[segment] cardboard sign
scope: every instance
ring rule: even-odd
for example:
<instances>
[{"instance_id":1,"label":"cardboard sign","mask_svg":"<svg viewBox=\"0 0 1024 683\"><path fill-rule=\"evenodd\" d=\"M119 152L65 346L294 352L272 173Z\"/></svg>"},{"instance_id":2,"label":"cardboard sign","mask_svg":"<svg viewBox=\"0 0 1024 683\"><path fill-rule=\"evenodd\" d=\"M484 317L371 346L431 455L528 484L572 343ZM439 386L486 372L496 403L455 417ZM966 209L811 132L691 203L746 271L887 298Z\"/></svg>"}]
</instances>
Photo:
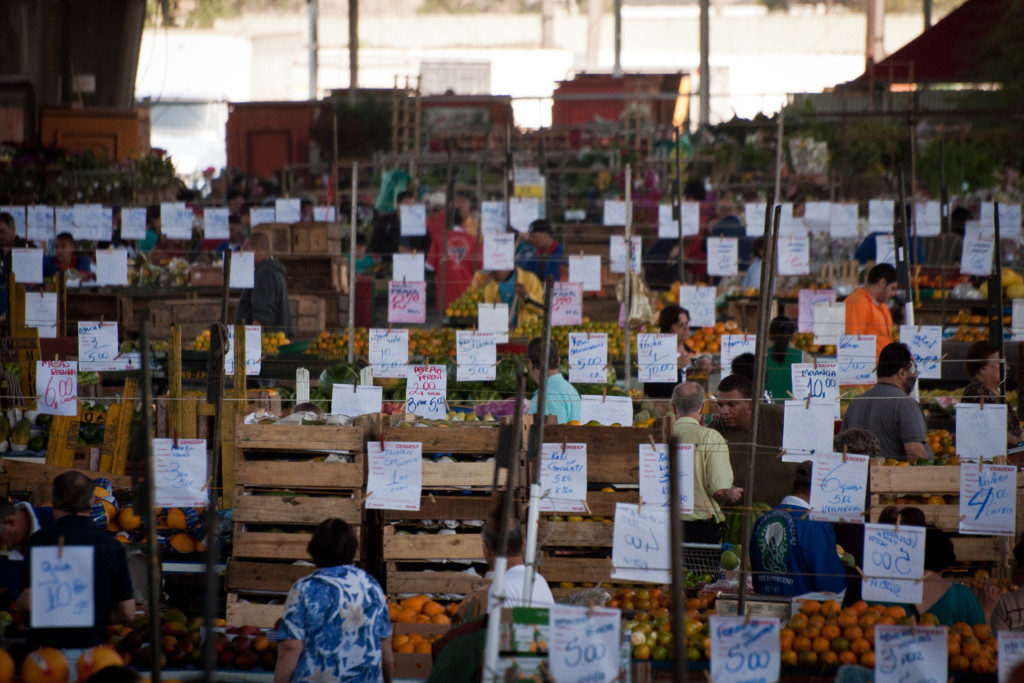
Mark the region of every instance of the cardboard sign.
<instances>
[{"instance_id":1,"label":"cardboard sign","mask_svg":"<svg viewBox=\"0 0 1024 683\"><path fill-rule=\"evenodd\" d=\"M277 198L275 201L275 219L277 223L298 223L301 219L301 199L297 198Z\"/></svg>"},{"instance_id":2,"label":"cardboard sign","mask_svg":"<svg viewBox=\"0 0 1024 683\"><path fill-rule=\"evenodd\" d=\"M409 362L409 331L405 329L388 330L384 329L370 329L368 333L368 361L371 366L373 377L404 378L407 374L407 366Z\"/></svg>"},{"instance_id":3,"label":"cardboard sign","mask_svg":"<svg viewBox=\"0 0 1024 683\"><path fill-rule=\"evenodd\" d=\"M445 419L447 415L446 389L447 385L447 373L445 365L412 365L408 367L406 378L406 412L430 419Z\"/></svg>"},{"instance_id":4,"label":"cardboard sign","mask_svg":"<svg viewBox=\"0 0 1024 683\"><path fill-rule=\"evenodd\" d=\"M993 264L994 245L994 228L977 224L971 225L966 225L962 248L960 272L967 275L986 276L991 273Z\"/></svg>"},{"instance_id":5,"label":"cardboard sign","mask_svg":"<svg viewBox=\"0 0 1024 683\"><path fill-rule=\"evenodd\" d=\"M415 511L419 511L422 492L422 444L414 442L393 442L385 441L383 450L379 441L368 441L367 446L368 470L365 505L366 509L381 509Z\"/></svg>"},{"instance_id":6,"label":"cardboard sign","mask_svg":"<svg viewBox=\"0 0 1024 683\"><path fill-rule=\"evenodd\" d=\"M229 218L229 209L226 207L209 207L203 209L203 225L204 237L207 239L230 239Z\"/></svg>"},{"instance_id":7,"label":"cardboard sign","mask_svg":"<svg viewBox=\"0 0 1024 683\"><path fill-rule=\"evenodd\" d=\"M400 282L425 282L425 262L424 255L419 253L408 254L400 253L395 253L392 257L393 280Z\"/></svg>"},{"instance_id":8,"label":"cardboard sign","mask_svg":"<svg viewBox=\"0 0 1024 683\"><path fill-rule=\"evenodd\" d=\"M78 351L79 367L82 372L95 371L103 371L123 369L123 364L116 361L119 355L118 332L118 322L102 322L78 321Z\"/></svg>"},{"instance_id":9,"label":"cardboard sign","mask_svg":"<svg viewBox=\"0 0 1024 683\"><path fill-rule=\"evenodd\" d=\"M483 271L512 271L515 267L514 259L515 249L515 235L507 233L483 233Z\"/></svg>"},{"instance_id":10,"label":"cardboard sign","mask_svg":"<svg viewBox=\"0 0 1024 683\"><path fill-rule=\"evenodd\" d=\"M540 218L540 204L538 199L533 197L514 197L509 200L509 221L510 225L516 232L523 233L527 233L532 222Z\"/></svg>"},{"instance_id":11,"label":"cardboard sign","mask_svg":"<svg viewBox=\"0 0 1024 683\"><path fill-rule=\"evenodd\" d=\"M57 318L58 296L55 292L25 292L25 327L32 327L37 329L40 338L57 338Z\"/></svg>"},{"instance_id":12,"label":"cardboard sign","mask_svg":"<svg viewBox=\"0 0 1024 683\"><path fill-rule=\"evenodd\" d=\"M1015 530L1016 484L1016 467L1008 465L962 463L960 470L960 511L959 532L963 534L1014 536Z\"/></svg>"},{"instance_id":13,"label":"cardboard sign","mask_svg":"<svg viewBox=\"0 0 1024 683\"><path fill-rule=\"evenodd\" d=\"M795 363L791 365L791 379L793 399L804 401L810 397L810 402L832 405L834 409L833 420L840 419L839 389L837 377L837 365L834 361L827 363Z\"/></svg>"},{"instance_id":14,"label":"cardboard sign","mask_svg":"<svg viewBox=\"0 0 1024 683\"><path fill-rule=\"evenodd\" d=\"M494 334L497 343L504 343L508 342L509 324L509 306L503 303L494 304L478 303L478 318L477 327L482 332L490 332Z\"/></svg>"},{"instance_id":15,"label":"cardboard sign","mask_svg":"<svg viewBox=\"0 0 1024 683\"><path fill-rule=\"evenodd\" d=\"M184 202L162 202L160 208L161 226L160 231L165 238L172 239L191 239L192 235L193 213ZM253 226L258 225L257 219L250 222Z\"/></svg>"},{"instance_id":16,"label":"cardboard sign","mask_svg":"<svg viewBox=\"0 0 1024 683\"><path fill-rule=\"evenodd\" d=\"M998 683L1008 683L1012 680L1011 674L1024 660L1024 632L1002 630L997 633L998 647L997 657L998 663Z\"/></svg>"},{"instance_id":17,"label":"cardboard sign","mask_svg":"<svg viewBox=\"0 0 1024 683\"><path fill-rule=\"evenodd\" d=\"M832 289L813 290L809 289L800 289L798 293L798 331L806 333L814 331L815 312L814 308L817 303L822 302L834 303L836 300L836 292Z\"/></svg>"},{"instance_id":18,"label":"cardboard sign","mask_svg":"<svg viewBox=\"0 0 1024 683\"><path fill-rule=\"evenodd\" d=\"M553 284L552 299L552 307L551 318L553 326L577 325L582 324L582 286L578 283L567 283L557 282Z\"/></svg>"},{"instance_id":19,"label":"cardboard sign","mask_svg":"<svg viewBox=\"0 0 1024 683\"><path fill-rule=\"evenodd\" d=\"M918 604L922 598L922 583L919 579L923 576L924 558L925 528L905 525L900 526L866 523L865 528L863 563L862 597L866 601L874 601Z\"/></svg>"},{"instance_id":20,"label":"cardboard sign","mask_svg":"<svg viewBox=\"0 0 1024 683\"><path fill-rule=\"evenodd\" d=\"M625 239L623 235L613 235L609 237L609 271L613 273L626 273L626 256ZM631 268L633 272L640 272L642 268L642 238L639 236L631 236L632 252L631 250L632 260Z\"/></svg>"},{"instance_id":21,"label":"cardboard sign","mask_svg":"<svg viewBox=\"0 0 1024 683\"><path fill-rule=\"evenodd\" d=\"M891 199L870 199L868 202L868 223L873 231L892 231L895 220L895 201Z\"/></svg>"},{"instance_id":22,"label":"cardboard sign","mask_svg":"<svg viewBox=\"0 0 1024 683\"><path fill-rule=\"evenodd\" d=\"M820 301L813 304L813 327L814 343L820 345L838 345L839 337L845 334L845 303L824 302Z\"/></svg>"},{"instance_id":23,"label":"cardboard sign","mask_svg":"<svg viewBox=\"0 0 1024 683\"><path fill-rule=\"evenodd\" d=\"M855 203L833 203L831 207L829 232L831 237L839 239L846 238L856 238L858 234L859 206Z\"/></svg>"},{"instance_id":24,"label":"cardboard sign","mask_svg":"<svg viewBox=\"0 0 1024 683\"><path fill-rule=\"evenodd\" d=\"M819 521L861 523L864 519L869 457L864 455L848 454L829 452L820 452L814 454L813 461L809 518Z\"/></svg>"},{"instance_id":25,"label":"cardboard sign","mask_svg":"<svg viewBox=\"0 0 1024 683\"><path fill-rule=\"evenodd\" d=\"M543 496L540 502L540 511L563 512L582 512L586 510L587 480L587 448L585 443L569 443L565 444L543 443L541 454L540 486Z\"/></svg>"},{"instance_id":26,"label":"cardboard sign","mask_svg":"<svg viewBox=\"0 0 1024 683\"><path fill-rule=\"evenodd\" d=\"M208 464L207 443L205 439L153 439L153 452L155 465L156 507L204 507L208 502Z\"/></svg>"},{"instance_id":27,"label":"cardboard sign","mask_svg":"<svg viewBox=\"0 0 1024 683\"><path fill-rule=\"evenodd\" d=\"M233 253L230 260L229 281L229 287L233 289L250 289L254 288L254 252L241 251Z\"/></svg>"},{"instance_id":28,"label":"cardboard sign","mask_svg":"<svg viewBox=\"0 0 1024 683\"><path fill-rule=\"evenodd\" d=\"M772 617L750 618L742 616L729 617L713 615L709 621L711 644L711 679L717 683L749 683L755 681L778 681L780 673L781 664L779 619Z\"/></svg>"},{"instance_id":29,"label":"cardboard sign","mask_svg":"<svg viewBox=\"0 0 1024 683\"><path fill-rule=\"evenodd\" d=\"M650 382L675 382L677 378L677 365L679 356L678 347L678 336L673 334L638 333L637 338L637 348L638 380L645 383Z\"/></svg>"},{"instance_id":30,"label":"cardboard sign","mask_svg":"<svg viewBox=\"0 0 1024 683\"><path fill-rule=\"evenodd\" d=\"M990 460L1007 454L1007 410L1004 404L990 404L958 403L956 407L956 451L961 460L967 461Z\"/></svg>"},{"instance_id":31,"label":"cardboard sign","mask_svg":"<svg viewBox=\"0 0 1024 683\"><path fill-rule=\"evenodd\" d=\"M476 332L469 330L456 330L457 369L457 381L493 381L496 377L496 339L494 334L489 332Z\"/></svg>"},{"instance_id":32,"label":"cardboard sign","mask_svg":"<svg viewBox=\"0 0 1024 683\"><path fill-rule=\"evenodd\" d=\"M676 218L671 204L660 204L658 218L659 219L658 234L659 239L679 239L680 220ZM684 202L680 206L682 231L683 237L699 235L700 207L699 202Z\"/></svg>"},{"instance_id":33,"label":"cardboard sign","mask_svg":"<svg viewBox=\"0 0 1024 683\"><path fill-rule=\"evenodd\" d=\"M26 236L27 240L33 242L52 241L55 237L55 214L53 206L39 205L32 205L27 207Z\"/></svg>"},{"instance_id":34,"label":"cardboard sign","mask_svg":"<svg viewBox=\"0 0 1024 683\"><path fill-rule=\"evenodd\" d=\"M784 418L782 447L784 451L782 458L783 462L802 462L817 453L832 453L833 446L835 410L833 404L793 400L786 400L784 407Z\"/></svg>"},{"instance_id":35,"label":"cardboard sign","mask_svg":"<svg viewBox=\"0 0 1024 683\"><path fill-rule=\"evenodd\" d=\"M875 683L898 683L934 681L941 682L947 681L948 672L947 665L948 660L947 627L936 627L885 625L876 625L875 630L875 647L876 655L874 677Z\"/></svg>"},{"instance_id":36,"label":"cardboard sign","mask_svg":"<svg viewBox=\"0 0 1024 683\"><path fill-rule=\"evenodd\" d=\"M549 668L554 681L586 681L594 683L608 683L619 680L619 654L621 634L621 610L610 608L592 608L555 604L550 609L551 641L548 652Z\"/></svg>"},{"instance_id":37,"label":"cardboard sign","mask_svg":"<svg viewBox=\"0 0 1024 683\"><path fill-rule=\"evenodd\" d=\"M874 335L844 335L840 335L837 353L837 378L840 386L874 384L876 380L876 339Z\"/></svg>"},{"instance_id":38,"label":"cardboard sign","mask_svg":"<svg viewBox=\"0 0 1024 683\"><path fill-rule=\"evenodd\" d=\"M262 348L262 329L260 325L245 325L245 375L250 376L258 376L261 372L261 363L263 355ZM232 325L227 327L228 333L228 343L224 359L225 375L234 375L234 331L235 327Z\"/></svg>"},{"instance_id":39,"label":"cardboard sign","mask_svg":"<svg viewBox=\"0 0 1024 683\"><path fill-rule=\"evenodd\" d=\"M716 288L705 286L682 285L679 291L680 306L688 310L690 314L690 327L713 327L715 323L715 312Z\"/></svg>"},{"instance_id":40,"label":"cardboard sign","mask_svg":"<svg viewBox=\"0 0 1024 683\"><path fill-rule=\"evenodd\" d=\"M585 424L595 421L605 426L631 426L633 421L632 400L629 396L610 396L582 395L580 399L581 421Z\"/></svg>"},{"instance_id":41,"label":"cardboard sign","mask_svg":"<svg viewBox=\"0 0 1024 683\"><path fill-rule=\"evenodd\" d=\"M74 416L78 415L77 390L77 383L78 363L74 361L36 361L36 388L37 410L41 413L55 415Z\"/></svg>"},{"instance_id":42,"label":"cardboard sign","mask_svg":"<svg viewBox=\"0 0 1024 683\"><path fill-rule=\"evenodd\" d=\"M508 223L506 202L500 201L483 201L481 204L481 218L480 223L481 229L481 233L485 235L491 233L505 233Z\"/></svg>"},{"instance_id":43,"label":"cardboard sign","mask_svg":"<svg viewBox=\"0 0 1024 683\"><path fill-rule=\"evenodd\" d=\"M907 345L913 355L917 368L919 379L941 379L941 374L940 360L942 356L942 327L938 325L930 326L921 326L901 325L899 338L901 342Z\"/></svg>"},{"instance_id":44,"label":"cardboard sign","mask_svg":"<svg viewBox=\"0 0 1024 683\"><path fill-rule=\"evenodd\" d=\"M399 205L399 218L400 236L404 237L427 236L426 217L426 206L422 203L416 203L414 204L405 204Z\"/></svg>"},{"instance_id":45,"label":"cardboard sign","mask_svg":"<svg viewBox=\"0 0 1024 683\"><path fill-rule=\"evenodd\" d=\"M95 252L96 262L96 281L99 286L128 286L128 254L126 249L110 249Z\"/></svg>"},{"instance_id":46,"label":"cardboard sign","mask_svg":"<svg viewBox=\"0 0 1024 683\"><path fill-rule=\"evenodd\" d=\"M605 200L603 204L603 225L608 226L625 226L627 223L628 210L626 202L621 200Z\"/></svg>"},{"instance_id":47,"label":"cardboard sign","mask_svg":"<svg viewBox=\"0 0 1024 683\"><path fill-rule=\"evenodd\" d=\"M756 335L736 335L730 334L720 336L720 346L722 377L732 374L732 367L733 361L736 357L745 353L749 353L754 354L756 349Z\"/></svg>"},{"instance_id":48,"label":"cardboard sign","mask_svg":"<svg viewBox=\"0 0 1024 683\"><path fill-rule=\"evenodd\" d=\"M388 323L424 323L426 319L426 283L422 281L416 282L400 282L391 280L388 286Z\"/></svg>"},{"instance_id":49,"label":"cardboard sign","mask_svg":"<svg viewBox=\"0 0 1024 683\"><path fill-rule=\"evenodd\" d=\"M607 380L608 350L608 341L606 333L570 333L568 337L568 353L569 381L573 383L597 383L604 384Z\"/></svg>"},{"instance_id":50,"label":"cardboard sign","mask_svg":"<svg viewBox=\"0 0 1024 683\"><path fill-rule=\"evenodd\" d=\"M10 252L12 267L16 283L37 284L43 283L43 250L35 248L13 248Z\"/></svg>"},{"instance_id":51,"label":"cardboard sign","mask_svg":"<svg viewBox=\"0 0 1024 683\"><path fill-rule=\"evenodd\" d=\"M671 582L669 549L668 506L645 505L641 506L617 502L614 516L612 559L612 578L619 580L638 581L653 583L667 583Z\"/></svg>"},{"instance_id":52,"label":"cardboard sign","mask_svg":"<svg viewBox=\"0 0 1024 683\"><path fill-rule=\"evenodd\" d=\"M810 274L810 239L807 233L793 232L785 235L780 235L778 243L778 255L777 262L779 275L784 276Z\"/></svg>"},{"instance_id":53,"label":"cardboard sign","mask_svg":"<svg viewBox=\"0 0 1024 683\"><path fill-rule=\"evenodd\" d=\"M602 291L600 257L595 255L568 256L568 282L581 284L582 291Z\"/></svg>"},{"instance_id":54,"label":"cardboard sign","mask_svg":"<svg viewBox=\"0 0 1024 683\"><path fill-rule=\"evenodd\" d=\"M92 628L95 623L94 558L95 550L94 546L66 545L62 547L54 546L37 546L32 548L30 569L31 605L30 622L31 628L68 628L73 627Z\"/></svg>"},{"instance_id":55,"label":"cardboard sign","mask_svg":"<svg viewBox=\"0 0 1024 683\"><path fill-rule=\"evenodd\" d=\"M713 276L732 276L738 274L738 238L728 238L708 237L707 242L707 274Z\"/></svg>"},{"instance_id":56,"label":"cardboard sign","mask_svg":"<svg viewBox=\"0 0 1024 683\"><path fill-rule=\"evenodd\" d=\"M146 209L143 207L124 207L121 211L121 238L124 240L143 240L146 236Z\"/></svg>"},{"instance_id":57,"label":"cardboard sign","mask_svg":"<svg viewBox=\"0 0 1024 683\"><path fill-rule=\"evenodd\" d=\"M380 413L382 409L382 387L373 385L332 384L331 414L352 417Z\"/></svg>"},{"instance_id":58,"label":"cardboard sign","mask_svg":"<svg viewBox=\"0 0 1024 683\"><path fill-rule=\"evenodd\" d=\"M669 502L669 468L667 444L644 444L639 444L639 493L644 506L667 506ZM681 514L692 514L694 510L694 444L677 444L677 455L679 478L679 504Z\"/></svg>"}]
</instances>

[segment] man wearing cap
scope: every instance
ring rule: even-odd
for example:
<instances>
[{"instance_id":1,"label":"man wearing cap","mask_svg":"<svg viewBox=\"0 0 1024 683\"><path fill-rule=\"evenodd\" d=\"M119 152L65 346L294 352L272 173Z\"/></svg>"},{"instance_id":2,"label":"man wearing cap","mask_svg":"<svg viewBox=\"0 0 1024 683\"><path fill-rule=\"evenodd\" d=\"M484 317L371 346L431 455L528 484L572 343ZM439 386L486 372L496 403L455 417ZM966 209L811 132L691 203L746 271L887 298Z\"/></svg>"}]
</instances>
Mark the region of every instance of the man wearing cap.
<instances>
[{"instance_id":1,"label":"man wearing cap","mask_svg":"<svg viewBox=\"0 0 1024 683\"><path fill-rule=\"evenodd\" d=\"M520 242L515 258L516 264L522 268L531 272L544 284L548 275L552 275L555 281L563 280L567 275L562 246L554 240L550 223L544 219L539 219L530 224L528 237Z\"/></svg>"},{"instance_id":2,"label":"man wearing cap","mask_svg":"<svg viewBox=\"0 0 1024 683\"><path fill-rule=\"evenodd\" d=\"M813 462L805 461L797 467L792 494L784 498L781 503L761 516L754 526L750 541L750 557L755 592L765 594L795 596L817 591L838 593L846 589L846 577L844 567L836 551L835 535L831 524L808 519Z\"/></svg>"}]
</instances>

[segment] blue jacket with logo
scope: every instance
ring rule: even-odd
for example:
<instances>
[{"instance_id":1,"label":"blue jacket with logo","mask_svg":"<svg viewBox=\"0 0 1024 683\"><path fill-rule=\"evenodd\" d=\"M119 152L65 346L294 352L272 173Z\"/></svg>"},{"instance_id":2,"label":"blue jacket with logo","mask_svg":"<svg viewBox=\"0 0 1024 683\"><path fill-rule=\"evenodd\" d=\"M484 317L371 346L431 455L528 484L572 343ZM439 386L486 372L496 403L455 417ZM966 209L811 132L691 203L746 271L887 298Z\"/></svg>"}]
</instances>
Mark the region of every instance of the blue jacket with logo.
<instances>
[{"instance_id":1,"label":"blue jacket with logo","mask_svg":"<svg viewBox=\"0 0 1024 683\"><path fill-rule=\"evenodd\" d=\"M780 505L768 511L755 523L750 541L750 558L755 592L765 594L793 596L815 591L840 592L846 588L845 570L836 552L835 534L830 524L803 518L808 509L788 504L784 501Z\"/></svg>"}]
</instances>

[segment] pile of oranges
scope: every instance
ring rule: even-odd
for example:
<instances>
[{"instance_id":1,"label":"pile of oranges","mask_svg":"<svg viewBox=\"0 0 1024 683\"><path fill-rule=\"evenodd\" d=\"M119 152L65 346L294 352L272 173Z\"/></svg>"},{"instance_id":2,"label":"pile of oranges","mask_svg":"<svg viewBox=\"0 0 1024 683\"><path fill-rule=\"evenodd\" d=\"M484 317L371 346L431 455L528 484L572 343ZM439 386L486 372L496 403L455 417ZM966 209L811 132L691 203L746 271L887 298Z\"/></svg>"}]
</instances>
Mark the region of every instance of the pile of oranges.
<instances>
[{"instance_id":1,"label":"pile of oranges","mask_svg":"<svg viewBox=\"0 0 1024 683\"><path fill-rule=\"evenodd\" d=\"M441 637L438 635L434 635L426 637L418 633L398 633L393 635L392 642L392 646L393 652L401 654L432 654L432 643Z\"/></svg>"},{"instance_id":2,"label":"pile of oranges","mask_svg":"<svg viewBox=\"0 0 1024 683\"><path fill-rule=\"evenodd\" d=\"M418 595L398 601L388 601L388 608L390 619L393 623L448 625L452 623L452 619L457 613L458 606L455 602L446 607L424 595Z\"/></svg>"},{"instance_id":3,"label":"pile of oranges","mask_svg":"<svg viewBox=\"0 0 1024 683\"><path fill-rule=\"evenodd\" d=\"M955 443L955 437L950 431L943 429L931 430L927 433L927 444L933 455L937 458L943 457L948 458L952 458L956 456Z\"/></svg>"},{"instance_id":4,"label":"pile of oranges","mask_svg":"<svg viewBox=\"0 0 1024 683\"><path fill-rule=\"evenodd\" d=\"M744 334L734 320L725 322L718 322L712 327L703 327L698 329L691 334L687 342L694 352L715 354L720 352L721 336L725 334Z\"/></svg>"}]
</instances>

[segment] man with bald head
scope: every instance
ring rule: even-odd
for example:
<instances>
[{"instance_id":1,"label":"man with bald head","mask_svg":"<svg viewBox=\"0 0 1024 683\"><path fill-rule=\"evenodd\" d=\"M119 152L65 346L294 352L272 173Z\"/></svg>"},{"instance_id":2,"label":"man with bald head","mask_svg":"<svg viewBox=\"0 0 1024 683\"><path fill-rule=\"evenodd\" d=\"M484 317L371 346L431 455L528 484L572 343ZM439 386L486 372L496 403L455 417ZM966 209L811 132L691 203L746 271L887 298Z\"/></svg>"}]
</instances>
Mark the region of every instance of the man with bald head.
<instances>
[{"instance_id":1,"label":"man with bald head","mask_svg":"<svg viewBox=\"0 0 1024 683\"><path fill-rule=\"evenodd\" d=\"M705 392L701 385L694 382L685 382L675 386L671 399L671 405L676 419L673 429L680 444L694 444L694 513L684 515L685 534L687 542L704 543L720 543L722 535L725 517L719 504L734 505L740 501L743 489L733 486L733 474L730 462L728 443L716 430L704 427L700 423L705 401Z\"/></svg>"},{"instance_id":2,"label":"man with bald head","mask_svg":"<svg viewBox=\"0 0 1024 683\"><path fill-rule=\"evenodd\" d=\"M254 256L254 289L244 291L239 302L235 319L236 324L260 324L264 330L273 332L282 331L287 337L292 337L292 324L289 306L285 267L281 262L271 256L269 239L266 234L257 232L246 237L242 248L242 252L251 252Z\"/></svg>"}]
</instances>

